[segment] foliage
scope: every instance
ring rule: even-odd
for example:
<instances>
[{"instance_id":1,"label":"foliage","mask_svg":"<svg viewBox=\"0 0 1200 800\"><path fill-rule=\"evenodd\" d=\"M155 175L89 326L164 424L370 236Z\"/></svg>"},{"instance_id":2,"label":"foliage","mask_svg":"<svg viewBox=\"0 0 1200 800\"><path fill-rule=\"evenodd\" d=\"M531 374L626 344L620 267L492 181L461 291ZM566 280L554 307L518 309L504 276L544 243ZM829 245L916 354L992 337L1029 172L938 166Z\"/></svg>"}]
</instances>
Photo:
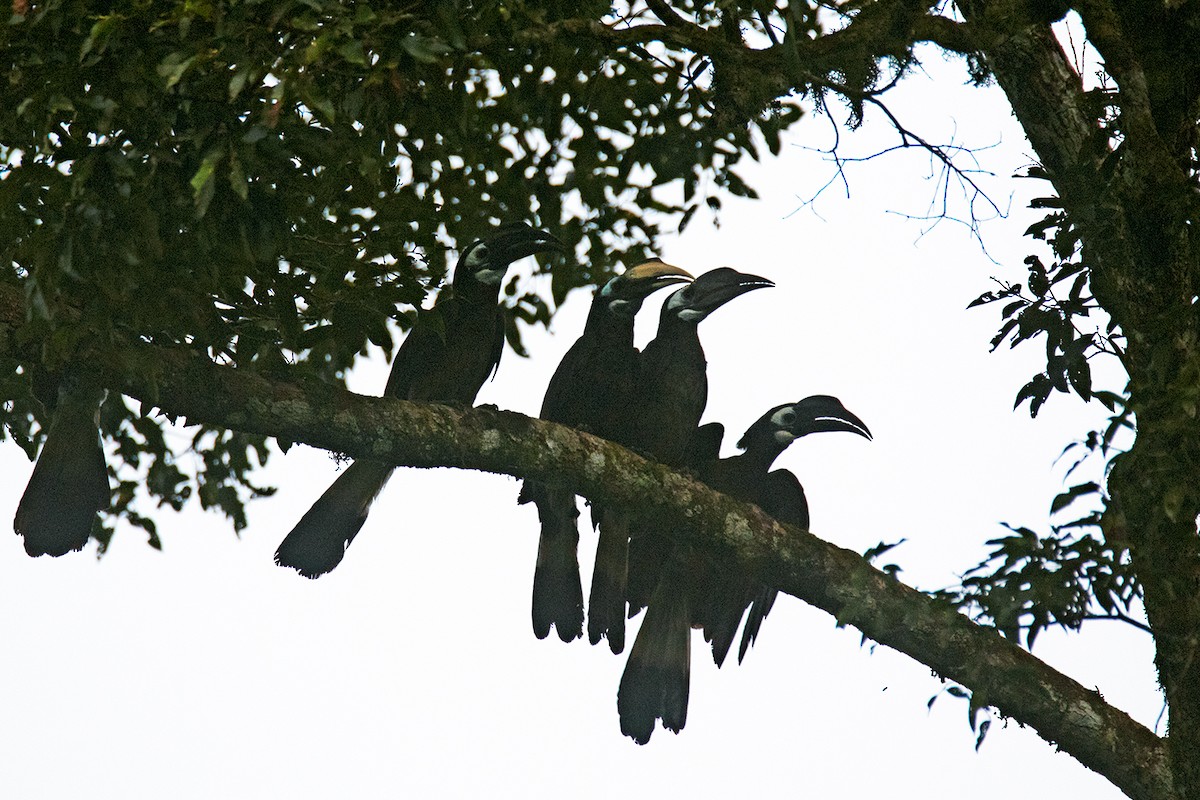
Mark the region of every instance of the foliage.
<instances>
[{"instance_id":1,"label":"foliage","mask_svg":"<svg viewBox=\"0 0 1200 800\"><path fill-rule=\"evenodd\" d=\"M664 220L684 225L699 206L720 207L719 192L753 195L732 169L742 156L758 152L743 119L714 119L700 61L687 54L651 55L642 47L621 48L555 28L567 14L602 16L606 4L443 2L403 6L312 0L308 2L101 3L67 0L21 6L0 35L7 79L0 89L0 187L0 280L21 284L31 313L22 338L40 348L37 368L7 364L3 426L32 453L33 417L45 426L45 413L31 397L54 397L54 377L83 345L138 340L192 348L241 367L336 382L370 344L393 351L395 332L445 279L453 250L495 221L518 218L549 225L584 258L541 265L551 284L515 277L505 290L508 342L521 354L520 325L545 323L569 290L603 280L618 266L645 258ZM116 510L154 536L152 523L134 510L135 487L142 485L157 503L177 507L191 494L243 525L242 502L255 493L248 471L268 455L264 439L207 430L182 447L201 456L184 462L163 437L158 422L112 399L103 424L119 459ZM776 150L779 131L798 117L798 108L777 104L757 125Z\"/></svg>"},{"instance_id":2,"label":"foliage","mask_svg":"<svg viewBox=\"0 0 1200 800\"><path fill-rule=\"evenodd\" d=\"M991 343L993 351L1007 340L1010 348L1045 337L1046 369L1034 377L1018 392L1015 407L1029 400L1031 416L1036 416L1052 391L1077 394L1085 402L1096 397L1112 411L1121 398L1109 391L1093 391L1090 361L1100 355L1122 356L1123 337L1112 318L1103 323L1091 323L1092 315L1101 309L1090 291L1090 271L1080 257L1078 232L1055 197L1034 199L1033 208L1051 207L1056 209L1028 229L1026 235L1049 243L1055 259L1048 268L1037 255L1027 256L1028 279L1025 284L997 281L999 289L983 293L969 304L968 308L1003 302L1001 327ZM1036 169L1032 175L1043 177Z\"/></svg>"}]
</instances>

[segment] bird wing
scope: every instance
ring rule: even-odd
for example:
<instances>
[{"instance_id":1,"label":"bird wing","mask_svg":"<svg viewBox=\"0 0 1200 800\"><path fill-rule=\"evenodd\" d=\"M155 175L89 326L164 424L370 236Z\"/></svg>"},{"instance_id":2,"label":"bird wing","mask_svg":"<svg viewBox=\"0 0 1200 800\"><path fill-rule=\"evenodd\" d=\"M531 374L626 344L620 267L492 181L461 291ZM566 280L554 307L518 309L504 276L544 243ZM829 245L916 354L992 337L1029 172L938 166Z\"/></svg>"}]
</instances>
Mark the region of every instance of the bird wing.
<instances>
[{"instance_id":1,"label":"bird wing","mask_svg":"<svg viewBox=\"0 0 1200 800\"><path fill-rule=\"evenodd\" d=\"M782 469L769 472L763 483L759 506L781 522L805 529L809 527L809 512L806 498L802 485L793 473ZM777 596L777 589L760 584L749 586L751 594L747 599L749 607L743 628L738 657L740 664L758 635L762 622L770 611Z\"/></svg>"},{"instance_id":2,"label":"bird wing","mask_svg":"<svg viewBox=\"0 0 1200 800\"><path fill-rule=\"evenodd\" d=\"M807 530L809 523L809 511L804 489L794 474L787 470L782 469L769 472L763 482L758 504L763 510L781 522L799 527Z\"/></svg>"},{"instance_id":3,"label":"bird wing","mask_svg":"<svg viewBox=\"0 0 1200 800\"><path fill-rule=\"evenodd\" d=\"M444 362L447 346L448 333L452 325L452 320L458 316L457 303L453 297L439 302L431 309L420 312L415 323L402 343L394 358L384 395L406 399L411 398L412 388L419 378L439 368Z\"/></svg>"},{"instance_id":4,"label":"bird wing","mask_svg":"<svg viewBox=\"0 0 1200 800\"><path fill-rule=\"evenodd\" d=\"M699 427L694 431L689 443L688 451L687 464L692 468L699 471L703 465L719 460L720 450L724 435L724 425L714 422Z\"/></svg>"}]
</instances>

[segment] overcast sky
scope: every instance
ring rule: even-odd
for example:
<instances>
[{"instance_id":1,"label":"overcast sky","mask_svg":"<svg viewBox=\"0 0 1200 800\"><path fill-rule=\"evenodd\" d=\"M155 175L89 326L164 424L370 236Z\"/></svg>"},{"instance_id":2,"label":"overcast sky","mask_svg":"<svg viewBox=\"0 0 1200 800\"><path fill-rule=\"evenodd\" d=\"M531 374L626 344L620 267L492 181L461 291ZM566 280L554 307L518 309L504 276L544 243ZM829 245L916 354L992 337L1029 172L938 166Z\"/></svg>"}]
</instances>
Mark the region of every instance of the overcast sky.
<instances>
[{"instance_id":1,"label":"overcast sky","mask_svg":"<svg viewBox=\"0 0 1200 800\"><path fill-rule=\"evenodd\" d=\"M863 647L859 635L791 597L781 597L745 663L717 670L697 632L687 728L677 736L659 729L644 748L619 735L614 695L625 659L586 644L534 639L528 613L538 528L534 509L515 506L517 483L507 477L447 470L402 470L393 478L339 569L315 582L272 565L275 546L338 470L326 453L299 445L260 476L280 492L250 506L250 527L239 541L223 518L195 510L157 515L165 551L151 551L138 530L121 529L102 562L89 550L58 559L27 559L16 536L0 536L0 793L16 798L614 797L793 795L813 797L1120 797L1115 788L1021 727L997 721L977 754L964 701L943 695L929 712L925 703L942 688L926 667L885 648ZM929 78L911 79L892 104L928 140L990 147L979 154L991 195L1011 216L983 225L985 251L964 226L947 221L933 228L895 213L925 214L938 189L925 156L903 153L852 166L849 197L839 184L802 208L831 175L831 165L811 149L830 143L828 123L811 119L793 132L780 158L745 172L760 201L728 201L718 230L698 215L684 235L665 239L662 257L697 274L720 265L769 276L778 288L749 294L717 312L701 326L711 389L707 419L726 423L728 453L742 430L768 408L813 394L835 394L871 427L876 441L835 434L806 437L776 462L798 474L808 493L814 534L860 552L882 540L908 539L890 555L919 588L946 586L979 560L1002 520L1045 530L1048 504L1063 485L1058 453L1104 420L1103 408L1057 394L1036 421L1011 403L1038 365L1040 346L988 354L998 312L964 307L998 275L1021 281L1033 243L1020 235L1035 217L1023 207L1046 186L1009 178L1032 158L999 90L963 87L964 71L929 51ZM1115 623L1097 622L1080 635L1042 634L1034 651L1153 728L1160 712L1149 636ZM528 361L508 353L478 401L534 415L552 370L581 330L590 295L577 291L545 332L528 332ZM0 519L11 520L31 467L18 447L0 443ZM843 141L844 155L869 155L897 140L871 119L866 131ZM352 389L379 394L388 368L379 357L352 375ZM639 341L652 337L658 297L640 317ZM585 530L580 549L586 586L596 540Z\"/></svg>"}]
</instances>

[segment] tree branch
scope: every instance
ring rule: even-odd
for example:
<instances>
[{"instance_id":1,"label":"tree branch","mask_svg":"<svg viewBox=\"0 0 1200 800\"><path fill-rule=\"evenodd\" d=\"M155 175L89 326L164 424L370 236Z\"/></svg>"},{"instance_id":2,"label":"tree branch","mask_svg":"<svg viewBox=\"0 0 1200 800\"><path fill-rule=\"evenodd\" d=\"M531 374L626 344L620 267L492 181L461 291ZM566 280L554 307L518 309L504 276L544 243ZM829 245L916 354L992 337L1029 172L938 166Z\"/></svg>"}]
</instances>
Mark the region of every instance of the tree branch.
<instances>
[{"instance_id":1,"label":"tree branch","mask_svg":"<svg viewBox=\"0 0 1200 800\"><path fill-rule=\"evenodd\" d=\"M820 540L808 532L779 524L754 506L732 500L693 479L646 460L617 445L570 428L495 409L451 407L356 395L326 384L303 386L274 380L246 370L216 364L189 350L135 344L91 354L114 388L176 418L271 436L410 467L452 467L481 470L556 483L608 506L634 508L685 541L730 555L763 581L820 608L874 640L905 653L974 692L979 700L1026 725L1135 798L1167 798L1171 789L1162 743L1154 734L1086 688L1000 636L871 566L862 556ZM14 333L24 321L23 303L18 288L0 284L0 357L17 357Z\"/></svg>"}]
</instances>

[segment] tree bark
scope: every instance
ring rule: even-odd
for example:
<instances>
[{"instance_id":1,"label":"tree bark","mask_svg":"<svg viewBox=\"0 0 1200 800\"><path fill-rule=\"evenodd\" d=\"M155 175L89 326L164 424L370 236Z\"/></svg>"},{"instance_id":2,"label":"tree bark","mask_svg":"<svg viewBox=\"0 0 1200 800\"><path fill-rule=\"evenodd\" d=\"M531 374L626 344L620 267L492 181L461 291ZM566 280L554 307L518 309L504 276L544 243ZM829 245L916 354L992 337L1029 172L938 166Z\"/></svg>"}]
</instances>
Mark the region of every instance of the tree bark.
<instances>
[{"instance_id":1,"label":"tree bark","mask_svg":"<svg viewBox=\"0 0 1200 800\"><path fill-rule=\"evenodd\" d=\"M1192 136L1180 135L1182 114L1194 132L1195 86L1164 101L1163 81L1148 79L1139 43L1149 40L1128 35L1122 13L1142 28L1156 24L1146 3L1137 15L1106 0L1091 0L1074 4L1117 89L1118 127L1100 125L1098 105L1088 114L1081 84L1046 24L1013 24L1012 3L980 1L966 4L967 19L979 33L1000 18L1009 22L979 36L979 47L1013 107L1081 239L1094 295L1127 337L1128 345L1122 360L1129 375L1129 401L1137 419L1137 440L1129 452L1115 459L1107 487L1110 498L1107 518L1119 514L1122 522L1104 527L1121 529L1143 592L1149 624L1155 635L1156 663L1171 715L1167 745L1179 797L1200 797L1200 551L1195 522L1200 510L1200 423L1194 408L1200 388L1200 330L1195 303L1200 267L1190 238L1197 211L1194 182L1189 173ZM1177 84L1195 84L1184 59L1176 64ZM1164 30L1156 46L1165 46L1173 35Z\"/></svg>"}]
</instances>

